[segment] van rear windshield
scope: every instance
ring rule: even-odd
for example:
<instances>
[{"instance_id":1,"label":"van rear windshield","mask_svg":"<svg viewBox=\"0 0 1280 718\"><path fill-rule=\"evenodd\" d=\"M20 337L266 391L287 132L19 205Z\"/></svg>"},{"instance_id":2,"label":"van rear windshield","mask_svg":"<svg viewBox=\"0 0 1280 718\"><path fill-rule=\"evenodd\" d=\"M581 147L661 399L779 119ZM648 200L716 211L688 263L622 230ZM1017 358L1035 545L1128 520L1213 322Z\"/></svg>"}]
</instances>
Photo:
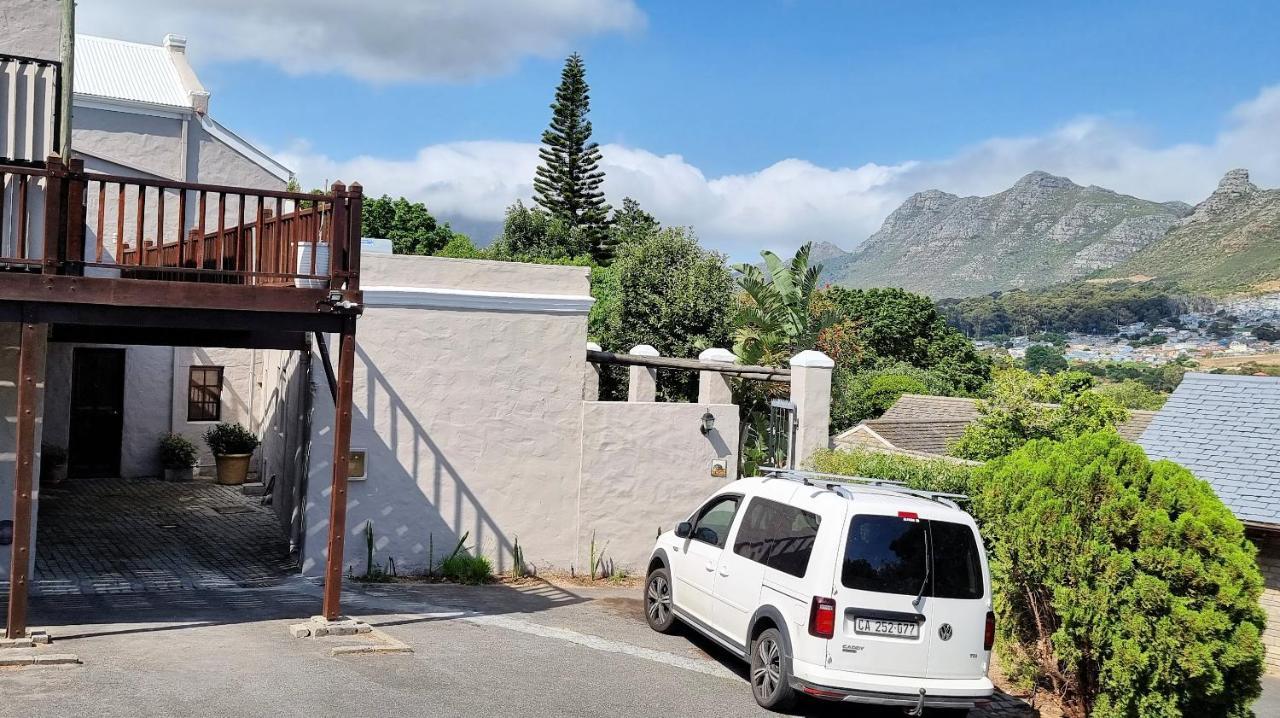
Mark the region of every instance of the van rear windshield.
<instances>
[{"instance_id":1,"label":"van rear windshield","mask_svg":"<svg viewBox=\"0 0 1280 718\"><path fill-rule=\"evenodd\" d=\"M978 599L985 595L980 558L973 531L967 525L951 522L909 519L893 516L858 515L851 523L842 569L842 584L851 589L916 596L928 578L925 595L937 598Z\"/></svg>"}]
</instances>

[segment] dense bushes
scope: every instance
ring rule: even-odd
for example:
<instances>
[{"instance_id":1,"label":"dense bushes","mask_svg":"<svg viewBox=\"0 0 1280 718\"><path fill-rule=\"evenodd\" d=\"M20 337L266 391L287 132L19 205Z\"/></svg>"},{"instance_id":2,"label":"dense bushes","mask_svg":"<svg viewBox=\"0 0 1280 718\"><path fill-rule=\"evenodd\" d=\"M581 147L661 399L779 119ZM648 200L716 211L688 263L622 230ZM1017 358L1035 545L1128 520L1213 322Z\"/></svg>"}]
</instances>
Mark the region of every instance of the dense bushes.
<instances>
[{"instance_id":1,"label":"dense bushes","mask_svg":"<svg viewBox=\"0 0 1280 718\"><path fill-rule=\"evenodd\" d=\"M923 459L910 456L856 450L818 451L810 461L813 470L826 473L899 481L913 488L953 493L966 493L969 489L969 481L975 467L971 463L942 459Z\"/></svg>"},{"instance_id":2,"label":"dense bushes","mask_svg":"<svg viewBox=\"0 0 1280 718\"><path fill-rule=\"evenodd\" d=\"M1037 441L974 472L976 509L990 550L1003 665L1016 677L1035 682L1061 696L1070 715L1102 717L1249 717L1248 706L1258 694L1263 652L1259 636L1266 618L1258 604L1262 581L1243 528L1206 484L1172 462L1148 462L1141 449L1106 431L1061 442Z\"/></svg>"},{"instance_id":3,"label":"dense bushes","mask_svg":"<svg viewBox=\"0 0 1280 718\"><path fill-rule=\"evenodd\" d=\"M1041 332L1076 332L1106 334L1116 331L1117 327L1138 322L1157 323L1172 322L1198 299L1185 296L1174 284L1157 282L1135 283L1122 282L1106 283L1077 282L1029 291L1015 290L959 299L949 299L939 302L939 307L949 323L973 338Z\"/></svg>"},{"instance_id":4,"label":"dense bushes","mask_svg":"<svg viewBox=\"0 0 1280 718\"><path fill-rule=\"evenodd\" d=\"M1089 432L1113 428L1128 418L1128 412L1109 398L1092 390L1093 379L1085 373L1069 371L1056 374L1032 374L1016 368L997 371L990 388L990 398L979 405L980 416L949 449L952 455L974 460L987 460L1009 454L1031 440L1044 438L1065 439Z\"/></svg>"}]
</instances>

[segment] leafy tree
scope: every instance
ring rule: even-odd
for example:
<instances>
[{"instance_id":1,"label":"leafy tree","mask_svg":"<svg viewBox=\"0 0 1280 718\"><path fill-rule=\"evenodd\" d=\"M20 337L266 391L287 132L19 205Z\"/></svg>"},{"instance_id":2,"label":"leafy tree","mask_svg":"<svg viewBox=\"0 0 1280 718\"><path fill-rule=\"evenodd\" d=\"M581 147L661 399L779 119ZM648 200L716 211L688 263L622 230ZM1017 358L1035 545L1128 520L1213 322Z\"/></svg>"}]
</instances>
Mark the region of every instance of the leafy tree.
<instances>
[{"instance_id":1,"label":"leafy tree","mask_svg":"<svg viewBox=\"0 0 1280 718\"><path fill-rule=\"evenodd\" d=\"M1068 364L1063 352L1059 349L1051 345L1041 344L1035 344L1027 348L1024 361L1025 368L1032 373L1048 373L1052 374L1068 369Z\"/></svg>"},{"instance_id":2,"label":"leafy tree","mask_svg":"<svg viewBox=\"0 0 1280 718\"><path fill-rule=\"evenodd\" d=\"M471 259L483 258L484 254L474 244L466 235L457 234L437 252L436 256L452 258Z\"/></svg>"},{"instance_id":3,"label":"leafy tree","mask_svg":"<svg viewBox=\"0 0 1280 718\"><path fill-rule=\"evenodd\" d=\"M584 257L589 256L590 244L588 239L582 231L568 224L563 219L540 209L527 207L518 200L507 209L502 232L491 247L491 254L497 259L544 263L549 260Z\"/></svg>"},{"instance_id":4,"label":"leafy tree","mask_svg":"<svg viewBox=\"0 0 1280 718\"><path fill-rule=\"evenodd\" d=\"M898 362L933 371L935 375L945 378L946 386L935 390L939 393L964 395L979 391L990 379L990 361L976 350L972 342L947 324L934 302L927 297L895 288L861 290L833 287L823 292L843 322L832 327L829 333L847 335L848 347L831 349L840 355L827 351L837 360L838 370L860 371ZM823 344L837 344L836 338L823 337Z\"/></svg>"},{"instance_id":5,"label":"leafy tree","mask_svg":"<svg viewBox=\"0 0 1280 718\"><path fill-rule=\"evenodd\" d=\"M862 371L837 371L833 379L831 422L833 432L842 431L864 420L878 417L891 407L903 394L949 395L955 392L955 387L946 376L901 361Z\"/></svg>"},{"instance_id":6,"label":"leafy tree","mask_svg":"<svg viewBox=\"0 0 1280 718\"><path fill-rule=\"evenodd\" d=\"M621 209L615 210L609 228L610 242L615 253L621 251L627 246L647 239L654 235L660 228L659 222L650 214L641 208L638 202L627 196L623 201Z\"/></svg>"},{"instance_id":7,"label":"leafy tree","mask_svg":"<svg viewBox=\"0 0 1280 718\"><path fill-rule=\"evenodd\" d=\"M741 264L733 268L740 273L737 283L743 295L734 320L734 351L745 364L782 364L798 351L814 348L822 331L836 322L839 317L832 311L813 312L813 306L822 265L809 265L811 244L806 243L796 253L790 262L785 263L773 252L761 251L768 276L755 265Z\"/></svg>"},{"instance_id":8,"label":"leafy tree","mask_svg":"<svg viewBox=\"0 0 1280 718\"><path fill-rule=\"evenodd\" d=\"M594 259L603 265L612 260L614 249L607 228L609 207L605 202L601 187L605 174L597 168L602 156L598 144L591 141L592 127L587 117L589 113L589 88L585 79L585 69L581 56L574 52L566 61L551 109L553 114L549 128L543 132L540 153L541 165L537 168L534 182L535 202L568 229L581 232ZM564 253L576 254L576 250Z\"/></svg>"},{"instance_id":9,"label":"leafy tree","mask_svg":"<svg viewBox=\"0 0 1280 718\"><path fill-rule=\"evenodd\" d=\"M722 255L702 249L693 235L685 228L667 228L626 247L611 266L593 269L592 290L597 301L589 319L590 336L606 350L624 352L638 344L650 344L664 356L693 357L705 349L726 344L729 331L729 315L733 297L733 282ZM659 388L664 398L696 398L697 386L696 372L659 372ZM602 381L602 394L616 395L621 388L615 382Z\"/></svg>"},{"instance_id":10,"label":"leafy tree","mask_svg":"<svg viewBox=\"0 0 1280 718\"><path fill-rule=\"evenodd\" d=\"M1129 379L1116 383L1104 384L1097 387L1093 391L1128 409L1147 410L1159 410L1164 404L1168 395L1156 391L1133 379Z\"/></svg>"},{"instance_id":11,"label":"leafy tree","mask_svg":"<svg viewBox=\"0 0 1280 718\"><path fill-rule=\"evenodd\" d=\"M402 197L393 200L387 194L377 198L369 198L364 201L361 214L362 224L362 236L391 239L394 254L433 255L456 237L464 236L452 230L448 223L439 223L429 212L424 204L410 201Z\"/></svg>"},{"instance_id":12,"label":"leafy tree","mask_svg":"<svg viewBox=\"0 0 1280 718\"><path fill-rule=\"evenodd\" d=\"M1265 615L1258 602L1263 582L1242 526L1207 484L1171 461L1149 462L1140 448L1107 431L1062 441L1036 441L977 470L975 508L989 546L1002 665L1016 677L1032 681L1060 696L1071 718L1198 717L1252 717L1249 705L1260 693Z\"/></svg>"},{"instance_id":13,"label":"leafy tree","mask_svg":"<svg viewBox=\"0 0 1280 718\"><path fill-rule=\"evenodd\" d=\"M997 372L992 381L989 399L979 403L980 416L950 448L950 453L958 457L982 461L1009 454L1035 438L1067 439L1084 433L1111 429L1128 419L1128 412L1108 398L1090 390L1094 380L1087 373L1067 371L1056 375L1034 374L1021 370L1011 369Z\"/></svg>"}]
</instances>

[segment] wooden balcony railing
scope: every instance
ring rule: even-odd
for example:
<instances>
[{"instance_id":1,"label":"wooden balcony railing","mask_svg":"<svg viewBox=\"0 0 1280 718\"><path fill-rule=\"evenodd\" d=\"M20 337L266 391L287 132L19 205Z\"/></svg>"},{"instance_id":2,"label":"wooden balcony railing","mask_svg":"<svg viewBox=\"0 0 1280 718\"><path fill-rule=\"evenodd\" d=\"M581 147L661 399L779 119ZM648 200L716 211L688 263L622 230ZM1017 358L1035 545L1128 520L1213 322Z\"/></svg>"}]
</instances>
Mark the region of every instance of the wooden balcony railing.
<instances>
[{"instance_id":1,"label":"wooden balcony railing","mask_svg":"<svg viewBox=\"0 0 1280 718\"><path fill-rule=\"evenodd\" d=\"M44 168L0 165L0 269L100 277L328 289L358 289L359 238L362 191L357 183L348 188L336 182L326 194L309 194L86 173L78 161L66 168L57 157L49 157Z\"/></svg>"},{"instance_id":2,"label":"wooden balcony railing","mask_svg":"<svg viewBox=\"0 0 1280 718\"><path fill-rule=\"evenodd\" d=\"M60 143L61 117L62 65L55 61L0 53L0 97L5 98L0 118L0 163L40 167L48 155L58 150Z\"/></svg>"}]
</instances>

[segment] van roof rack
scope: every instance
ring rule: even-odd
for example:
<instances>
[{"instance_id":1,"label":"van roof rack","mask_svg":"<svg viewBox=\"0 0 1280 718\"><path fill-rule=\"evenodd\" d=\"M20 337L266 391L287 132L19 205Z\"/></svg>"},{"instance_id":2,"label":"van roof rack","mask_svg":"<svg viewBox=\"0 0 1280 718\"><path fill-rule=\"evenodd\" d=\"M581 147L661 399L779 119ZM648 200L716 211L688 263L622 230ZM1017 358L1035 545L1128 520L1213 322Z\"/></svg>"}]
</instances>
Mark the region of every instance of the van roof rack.
<instances>
[{"instance_id":1,"label":"van roof rack","mask_svg":"<svg viewBox=\"0 0 1280 718\"><path fill-rule=\"evenodd\" d=\"M963 494L930 491L910 488L900 481L773 467L759 467L760 471L768 473L774 477L798 482L827 489L851 500L855 497L848 490L849 486L860 486L927 499L954 508L959 508L956 501L967 501L971 498Z\"/></svg>"}]
</instances>

